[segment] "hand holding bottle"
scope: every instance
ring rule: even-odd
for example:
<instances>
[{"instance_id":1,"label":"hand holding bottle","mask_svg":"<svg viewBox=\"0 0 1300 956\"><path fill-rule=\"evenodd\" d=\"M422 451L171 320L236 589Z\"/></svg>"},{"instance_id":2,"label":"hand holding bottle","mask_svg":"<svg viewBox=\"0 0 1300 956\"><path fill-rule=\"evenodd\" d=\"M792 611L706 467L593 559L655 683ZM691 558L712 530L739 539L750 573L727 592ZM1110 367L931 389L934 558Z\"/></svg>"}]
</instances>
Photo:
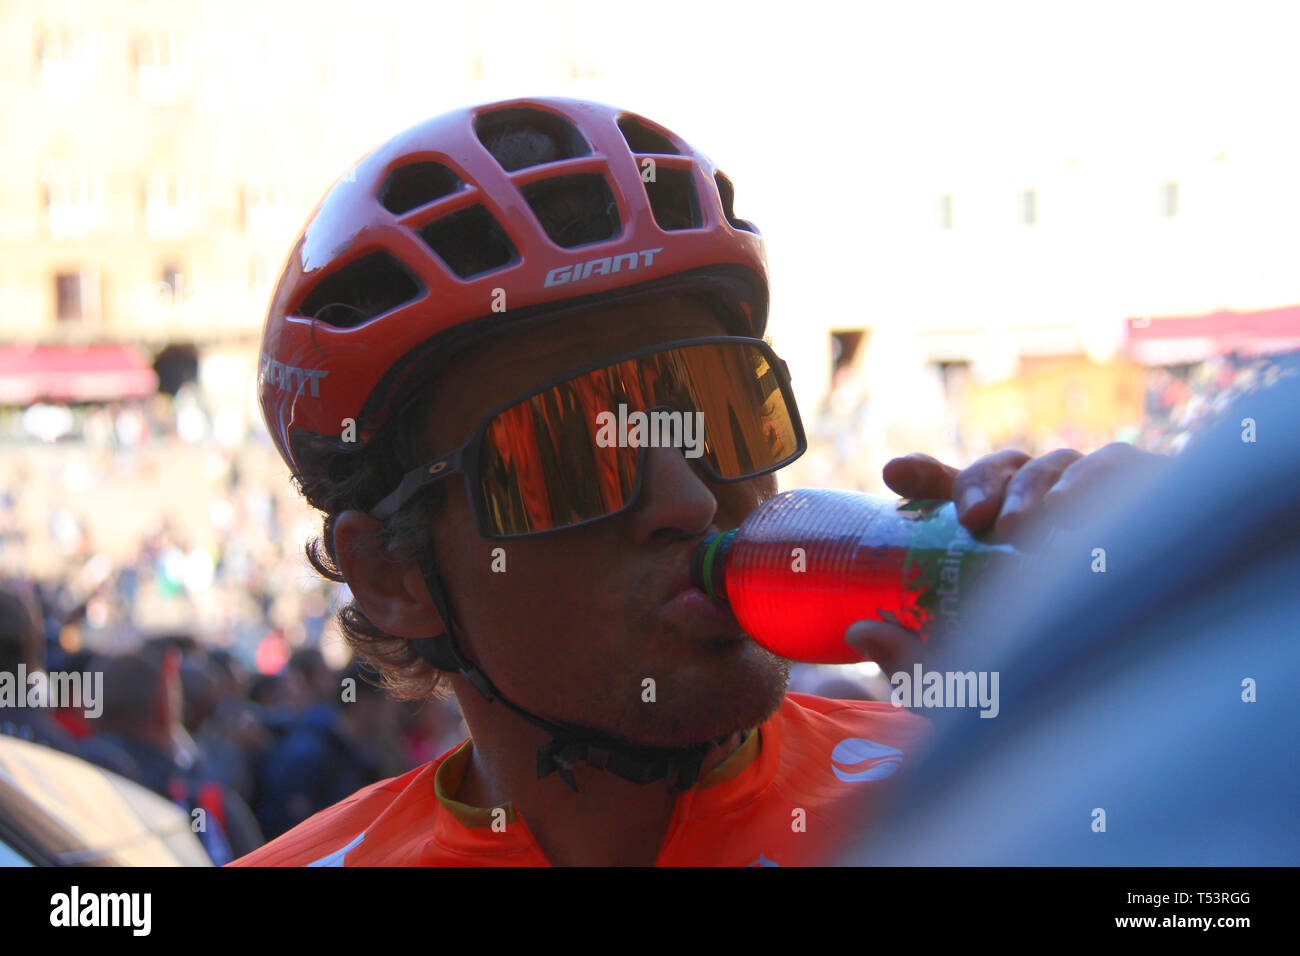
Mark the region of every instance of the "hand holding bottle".
<instances>
[{"instance_id":1,"label":"hand holding bottle","mask_svg":"<svg viewBox=\"0 0 1300 956\"><path fill-rule=\"evenodd\" d=\"M921 453L892 460L884 467L884 482L903 498L951 500L955 503L960 523L973 533L992 532L994 537L1031 549L1039 534L1057 522L1068 522L1070 512L1088 490L1102 481L1131 474L1136 481L1166 459L1161 456L1143 452L1127 444L1114 443L1086 456L1077 451L1062 448L1034 460L1022 452L1009 450L987 455L962 471ZM902 627L866 619L848 627L844 641L889 674L927 660L928 646Z\"/></svg>"}]
</instances>

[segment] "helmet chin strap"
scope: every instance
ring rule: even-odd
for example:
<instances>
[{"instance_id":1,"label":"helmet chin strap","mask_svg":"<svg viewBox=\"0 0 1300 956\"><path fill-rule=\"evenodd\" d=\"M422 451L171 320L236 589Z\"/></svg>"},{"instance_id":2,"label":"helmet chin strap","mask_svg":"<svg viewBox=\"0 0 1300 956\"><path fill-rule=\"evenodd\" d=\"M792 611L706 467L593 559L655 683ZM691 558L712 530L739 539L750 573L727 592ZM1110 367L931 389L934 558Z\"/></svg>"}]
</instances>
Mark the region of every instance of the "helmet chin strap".
<instances>
[{"instance_id":1,"label":"helmet chin strap","mask_svg":"<svg viewBox=\"0 0 1300 956\"><path fill-rule=\"evenodd\" d=\"M579 725L557 723L525 710L504 697L478 666L468 659L460 648L446 593L430 555L421 555L420 566L428 589L446 632L435 637L412 639L411 643L421 658L437 669L461 674L489 702L498 701L526 721L548 733L552 740L537 750L537 775L540 780L555 771L576 793L578 789L572 770L573 762L580 761L634 783L644 784L663 779L670 791L686 791L698 781L703 761L710 750L725 742L725 738L681 748L664 748L633 745L601 731Z\"/></svg>"}]
</instances>

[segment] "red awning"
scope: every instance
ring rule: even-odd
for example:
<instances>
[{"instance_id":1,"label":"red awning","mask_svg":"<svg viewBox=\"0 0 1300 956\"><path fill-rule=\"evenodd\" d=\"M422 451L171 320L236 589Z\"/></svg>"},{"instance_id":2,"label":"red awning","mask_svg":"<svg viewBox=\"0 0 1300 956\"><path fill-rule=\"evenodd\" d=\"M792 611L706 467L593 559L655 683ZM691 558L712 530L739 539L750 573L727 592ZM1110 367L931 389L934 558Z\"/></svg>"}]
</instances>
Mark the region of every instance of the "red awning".
<instances>
[{"instance_id":1,"label":"red awning","mask_svg":"<svg viewBox=\"0 0 1300 956\"><path fill-rule=\"evenodd\" d=\"M147 397L157 392L158 377L145 357L133 347L120 345L82 346L0 346L0 405L28 405L38 402L95 402Z\"/></svg>"},{"instance_id":2,"label":"red awning","mask_svg":"<svg viewBox=\"0 0 1300 956\"><path fill-rule=\"evenodd\" d=\"M1140 364L1149 365L1187 364L1235 352L1244 356L1266 355L1300 349L1300 304L1278 308L1243 312L1223 311L1193 316L1151 317L1128 320L1128 344L1132 358Z\"/></svg>"}]
</instances>

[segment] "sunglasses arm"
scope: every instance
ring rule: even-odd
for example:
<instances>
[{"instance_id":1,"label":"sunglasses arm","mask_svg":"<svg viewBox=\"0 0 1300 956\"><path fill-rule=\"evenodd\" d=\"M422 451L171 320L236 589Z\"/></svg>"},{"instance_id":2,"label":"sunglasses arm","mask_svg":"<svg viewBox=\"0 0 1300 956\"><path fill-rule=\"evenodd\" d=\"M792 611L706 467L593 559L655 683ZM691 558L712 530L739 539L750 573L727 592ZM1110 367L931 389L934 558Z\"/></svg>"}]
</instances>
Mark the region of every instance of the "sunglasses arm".
<instances>
[{"instance_id":1,"label":"sunglasses arm","mask_svg":"<svg viewBox=\"0 0 1300 956\"><path fill-rule=\"evenodd\" d=\"M381 519L387 519L397 512L406 502L420 490L461 471L465 448L463 447L406 473L397 488L378 503L370 512L371 516Z\"/></svg>"}]
</instances>

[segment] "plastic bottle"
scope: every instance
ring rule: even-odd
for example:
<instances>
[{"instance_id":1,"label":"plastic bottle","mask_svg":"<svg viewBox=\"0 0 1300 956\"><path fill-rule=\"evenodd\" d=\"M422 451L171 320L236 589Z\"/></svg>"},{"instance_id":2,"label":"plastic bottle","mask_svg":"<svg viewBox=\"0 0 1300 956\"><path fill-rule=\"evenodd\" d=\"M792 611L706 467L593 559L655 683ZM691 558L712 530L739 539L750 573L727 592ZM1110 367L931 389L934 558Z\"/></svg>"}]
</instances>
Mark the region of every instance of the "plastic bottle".
<instances>
[{"instance_id":1,"label":"plastic bottle","mask_svg":"<svg viewBox=\"0 0 1300 956\"><path fill-rule=\"evenodd\" d=\"M795 489L778 494L754 510L737 529L702 540L691 560L693 582L711 596L728 601L736 618L750 637L780 657L812 663L848 663L861 661L861 655L843 642L847 626L864 618L887 621L913 631L924 641L958 623L976 576L989 562L1019 557L1013 547L977 540L960 524L952 501L908 501L830 489Z\"/></svg>"}]
</instances>

